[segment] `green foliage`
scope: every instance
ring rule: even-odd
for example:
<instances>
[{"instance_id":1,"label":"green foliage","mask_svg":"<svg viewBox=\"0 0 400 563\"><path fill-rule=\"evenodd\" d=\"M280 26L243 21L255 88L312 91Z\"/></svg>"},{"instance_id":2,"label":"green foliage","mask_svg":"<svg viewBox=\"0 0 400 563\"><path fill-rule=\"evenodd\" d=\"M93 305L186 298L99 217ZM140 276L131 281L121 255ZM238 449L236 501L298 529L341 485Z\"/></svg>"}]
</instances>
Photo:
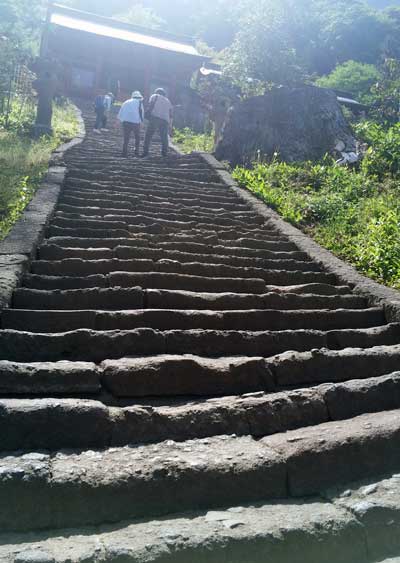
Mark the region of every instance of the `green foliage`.
<instances>
[{"instance_id":1,"label":"green foliage","mask_svg":"<svg viewBox=\"0 0 400 563\"><path fill-rule=\"evenodd\" d=\"M386 58L381 68L382 79L370 90L374 100L374 111L371 113L375 120L385 125L389 125L397 123L400 118L400 60L390 58Z\"/></svg>"},{"instance_id":2,"label":"green foliage","mask_svg":"<svg viewBox=\"0 0 400 563\"><path fill-rule=\"evenodd\" d=\"M214 140L213 135L207 133L201 134L196 133L189 128L185 128L181 130L176 129L174 130L173 141L177 146L183 153L190 153L194 151L203 152L212 152L214 145Z\"/></svg>"},{"instance_id":3,"label":"green foliage","mask_svg":"<svg viewBox=\"0 0 400 563\"><path fill-rule=\"evenodd\" d=\"M21 135L21 131L28 130L32 124L33 112L28 115L28 122L19 124L16 128L18 133L14 130L0 130L0 238L4 237L15 222L20 216L34 194L47 169L49 159L52 151L63 142L75 136L77 132L77 123L73 109L70 104L55 106L54 111L53 125L55 134L52 138L44 137L38 140L32 140L27 136Z\"/></svg>"},{"instance_id":4,"label":"green foliage","mask_svg":"<svg viewBox=\"0 0 400 563\"><path fill-rule=\"evenodd\" d=\"M129 23L135 25L144 27L150 29L159 29L165 26L166 22L160 17L151 9L146 7L139 3L133 4L128 11L120 14L114 15L115 19Z\"/></svg>"},{"instance_id":5,"label":"green foliage","mask_svg":"<svg viewBox=\"0 0 400 563\"><path fill-rule=\"evenodd\" d=\"M387 129L377 123L366 121L355 126L358 137L368 143L369 147L361 165L362 170L367 177L373 177L381 181L387 178L400 179L400 122Z\"/></svg>"},{"instance_id":6,"label":"green foliage","mask_svg":"<svg viewBox=\"0 0 400 563\"><path fill-rule=\"evenodd\" d=\"M400 213L399 182L393 179L398 177L400 149L397 155L397 169L392 162L393 155L383 162L377 172L376 167L379 160L375 155L384 153L390 138L397 137L400 128L386 132L377 126L364 124L364 138L375 141L360 170L336 166L329 157L318 163L307 162L290 164L280 162L275 158L270 164L255 164L252 169L237 168L233 175L241 185L246 187L279 212L283 218L300 227L324 246L351 263L368 276L394 287L400 288Z\"/></svg>"},{"instance_id":7,"label":"green foliage","mask_svg":"<svg viewBox=\"0 0 400 563\"><path fill-rule=\"evenodd\" d=\"M344 91L352 94L361 101L368 101L371 95L370 93L371 87L381 79L381 74L375 65L362 63L350 60L338 66L330 74L320 78L315 82L319 86Z\"/></svg>"}]
</instances>

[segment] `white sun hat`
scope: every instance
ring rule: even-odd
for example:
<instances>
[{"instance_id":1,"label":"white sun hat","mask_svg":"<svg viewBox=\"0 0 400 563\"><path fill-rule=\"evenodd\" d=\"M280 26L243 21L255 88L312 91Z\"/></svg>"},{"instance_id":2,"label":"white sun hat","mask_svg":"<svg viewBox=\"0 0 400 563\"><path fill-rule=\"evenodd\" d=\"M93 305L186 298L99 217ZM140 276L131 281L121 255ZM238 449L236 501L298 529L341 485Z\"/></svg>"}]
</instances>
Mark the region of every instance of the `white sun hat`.
<instances>
[{"instance_id":1,"label":"white sun hat","mask_svg":"<svg viewBox=\"0 0 400 563\"><path fill-rule=\"evenodd\" d=\"M140 91L134 91L132 94L132 98L144 99L143 98L143 97Z\"/></svg>"}]
</instances>

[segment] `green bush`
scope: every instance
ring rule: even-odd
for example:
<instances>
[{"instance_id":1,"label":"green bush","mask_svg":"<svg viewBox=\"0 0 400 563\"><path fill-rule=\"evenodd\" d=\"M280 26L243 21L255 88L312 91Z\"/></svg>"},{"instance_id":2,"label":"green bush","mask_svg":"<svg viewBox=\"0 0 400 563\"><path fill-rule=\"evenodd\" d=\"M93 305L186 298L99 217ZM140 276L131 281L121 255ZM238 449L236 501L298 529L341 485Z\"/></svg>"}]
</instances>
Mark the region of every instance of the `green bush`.
<instances>
[{"instance_id":1,"label":"green bush","mask_svg":"<svg viewBox=\"0 0 400 563\"><path fill-rule=\"evenodd\" d=\"M399 176L395 161L397 156L389 152L389 139L397 138L397 128L389 134L365 125L365 136L376 141L359 170L336 166L329 157L318 163L307 162L291 164L283 163L275 159L270 164L255 164L252 169L236 168L233 173L236 180L265 201L288 221L298 226L316 239L319 243L350 262L366 275L394 287L400 287L400 185L394 178ZM378 171L378 154L385 158Z\"/></svg>"},{"instance_id":2,"label":"green bush","mask_svg":"<svg viewBox=\"0 0 400 563\"><path fill-rule=\"evenodd\" d=\"M72 106L67 104L60 106L55 106L53 120L54 136L33 140L22 132L31 130L33 116L33 112L27 114L26 121L19 113L20 121L16 120L14 130L5 130L0 128L0 239L4 237L21 214L35 192L46 171L51 153L58 145L76 135L78 126Z\"/></svg>"},{"instance_id":3,"label":"green bush","mask_svg":"<svg viewBox=\"0 0 400 563\"><path fill-rule=\"evenodd\" d=\"M173 141L183 153L189 153L194 151L203 152L212 152L214 145L214 139L212 134L208 134L206 133L202 134L196 133L189 128L185 128L181 130L175 128L173 136Z\"/></svg>"},{"instance_id":4,"label":"green bush","mask_svg":"<svg viewBox=\"0 0 400 563\"><path fill-rule=\"evenodd\" d=\"M381 181L387 177L396 179L400 179L400 122L386 129L381 125L371 122L363 122L356 126L356 132L358 136L364 140L370 145L362 163L362 168L366 176L374 176Z\"/></svg>"},{"instance_id":5,"label":"green bush","mask_svg":"<svg viewBox=\"0 0 400 563\"><path fill-rule=\"evenodd\" d=\"M319 78L316 82L317 85L322 87L345 91L350 93L360 100L367 101L371 99L370 88L381 79L381 74L375 65L357 62L357 61L350 60L339 65L328 75Z\"/></svg>"}]
</instances>

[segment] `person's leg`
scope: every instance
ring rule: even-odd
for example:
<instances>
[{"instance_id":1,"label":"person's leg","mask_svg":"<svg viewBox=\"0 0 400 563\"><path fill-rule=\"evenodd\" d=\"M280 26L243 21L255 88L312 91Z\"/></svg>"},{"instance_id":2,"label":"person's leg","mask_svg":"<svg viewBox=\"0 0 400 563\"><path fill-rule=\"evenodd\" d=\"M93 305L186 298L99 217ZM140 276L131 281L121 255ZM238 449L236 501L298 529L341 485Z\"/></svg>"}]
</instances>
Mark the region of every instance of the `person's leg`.
<instances>
[{"instance_id":1,"label":"person's leg","mask_svg":"<svg viewBox=\"0 0 400 563\"><path fill-rule=\"evenodd\" d=\"M104 112L102 118L102 128L106 129L105 128L107 127L107 116L106 112Z\"/></svg>"},{"instance_id":2,"label":"person's leg","mask_svg":"<svg viewBox=\"0 0 400 563\"><path fill-rule=\"evenodd\" d=\"M99 110L95 110L96 116L96 120L94 129L96 130L100 129L102 120L102 116L100 111Z\"/></svg>"},{"instance_id":3,"label":"person's leg","mask_svg":"<svg viewBox=\"0 0 400 563\"><path fill-rule=\"evenodd\" d=\"M134 128L133 128L135 140L135 156L139 156L140 146L140 124L134 124Z\"/></svg>"},{"instance_id":4,"label":"person's leg","mask_svg":"<svg viewBox=\"0 0 400 563\"><path fill-rule=\"evenodd\" d=\"M131 134L132 130L131 124L128 122L123 122L122 124L123 128L124 140L122 155L122 156L126 157L128 153L128 147Z\"/></svg>"},{"instance_id":5,"label":"person's leg","mask_svg":"<svg viewBox=\"0 0 400 563\"><path fill-rule=\"evenodd\" d=\"M150 118L150 120L147 126L145 137L143 152L143 156L147 156L149 152L149 149L152 138L156 130L157 125L156 120L156 118Z\"/></svg>"},{"instance_id":6,"label":"person's leg","mask_svg":"<svg viewBox=\"0 0 400 563\"><path fill-rule=\"evenodd\" d=\"M167 156L168 154L169 142L168 136L169 126L168 122L164 120L160 120L159 126L159 130L161 139L162 147L162 156Z\"/></svg>"}]
</instances>

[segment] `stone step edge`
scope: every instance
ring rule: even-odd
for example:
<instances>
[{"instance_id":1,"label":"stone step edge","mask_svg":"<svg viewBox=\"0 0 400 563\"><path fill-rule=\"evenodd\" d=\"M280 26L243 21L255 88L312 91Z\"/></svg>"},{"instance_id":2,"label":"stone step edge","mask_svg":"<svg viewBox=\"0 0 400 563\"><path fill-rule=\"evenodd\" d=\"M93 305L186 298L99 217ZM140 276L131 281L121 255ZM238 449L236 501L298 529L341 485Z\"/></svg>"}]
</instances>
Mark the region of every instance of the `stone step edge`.
<instances>
[{"instance_id":1,"label":"stone step edge","mask_svg":"<svg viewBox=\"0 0 400 563\"><path fill-rule=\"evenodd\" d=\"M192 440L181 443L170 441L159 444L94 451L65 451L50 455L45 452L2 456L0 460L0 491L3 502L0 508L0 527L5 531L41 530L113 523L135 518L151 518L192 509L207 510L228 505L317 495L329 488L340 486L353 481L396 472L400 469L400 410L360 416L349 420L330 422L270 436L257 441L250 437L220 436L202 440Z\"/></svg>"},{"instance_id":2,"label":"stone step edge","mask_svg":"<svg viewBox=\"0 0 400 563\"><path fill-rule=\"evenodd\" d=\"M181 355L188 352L203 356L220 357L232 356L240 351L241 355L271 357L279 354L286 353L289 349L301 352L325 348L336 351L350 347L368 349L374 346L391 346L399 344L400 324L394 323L367 329L342 329L325 331L307 330L261 331L175 330L161 331L147 328L130 330L95 331L88 329L79 329L68 332L56 333L45 333L10 330L0 330L0 359L21 362L42 362L64 360L100 362L107 359L118 359L136 354L136 356L147 356L165 354Z\"/></svg>"},{"instance_id":3,"label":"stone step edge","mask_svg":"<svg viewBox=\"0 0 400 563\"><path fill-rule=\"evenodd\" d=\"M99 363L76 361L20 362L0 360L0 394L12 396L51 394L95 394L100 392L102 386L111 391L115 397L148 397L209 396L238 395L249 392L276 392L287 389L297 389L305 386L346 382L357 379L361 380L384 375L396 371L400 366L400 345L365 348L346 348L341 350L317 349L307 352L287 352L267 358L254 356L229 356L213 358L191 354L161 354L105 360Z\"/></svg>"},{"instance_id":4,"label":"stone step edge","mask_svg":"<svg viewBox=\"0 0 400 563\"><path fill-rule=\"evenodd\" d=\"M180 513L158 520L120 522L117 526L103 526L80 529L67 529L40 533L0 535L0 562L5 563L32 563L39 560L48 563L81 563L85 561L113 563L121 556L126 563L163 563L174 560L195 563L220 563L225 560L234 563L260 563L266 556L280 563L294 563L300 561L314 563L399 563L400 537L397 531L400 525L400 478L389 475L383 479L374 478L367 481L351 483L334 494L299 499L295 501L275 501L263 504L231 506L205 512ZM299 560L299 546L301 546L301 555ZM388 490L393 500L388 499Z\"/></svg>"},{"instance_id":5,"label":"stone step edge","mask_svg":"<svg viewBox=\"0 0 400 563\"><path fill-rule=\"evenodd\" d=\"M306 252L312 260L321 265L324 271L334 274L339 282L344 285L348 285L353 288L354 292L367 298L372 306L381 305L384 309L388 322L400 322L400 292L378 283L364 276L349 264L339 259L329 251L321 246L297 228L283 220L280 216L247 190L240 187L227 170L214 156L204 153L198 155L214 170L225 184L257 213L258 213L283 236L296 245L300 251Z\"/></svg>"},{"instance_id":6,"label":"stone step edge","mask_svg":"<svg viewBox=\"0 0 400 563\"><path fill-rule=\"evenodd\" d=\"M233 433L237 436L252 436L259 439L279 433L312 426L324 423L349 419L368 413L389 411L399 406L400 392L400 371L387 375L338 383L329 383L319 386L267 394L263 392L201 400L190 400L153 407L151 401L125 406L108 406L99 400L72 398L22 398L0 398L0 416L2 427L0 438L0 452L24 451L123 447L127 445L157 443L172 440L179 442L202 439Z\"/></svg>"}]
</instances>

